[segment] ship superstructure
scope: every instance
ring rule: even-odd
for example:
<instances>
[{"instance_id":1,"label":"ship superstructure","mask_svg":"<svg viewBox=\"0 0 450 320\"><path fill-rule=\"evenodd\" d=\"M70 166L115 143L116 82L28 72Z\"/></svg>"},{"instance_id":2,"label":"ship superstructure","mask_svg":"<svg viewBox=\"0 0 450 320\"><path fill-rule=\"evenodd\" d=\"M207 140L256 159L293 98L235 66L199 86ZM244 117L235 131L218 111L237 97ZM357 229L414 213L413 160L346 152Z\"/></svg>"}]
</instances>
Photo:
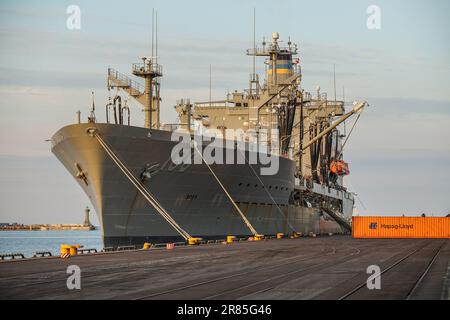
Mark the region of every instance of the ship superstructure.
<instances>
[{"instance_id":1,"label":"ship superstructure","mask_svg":"<svg viewBox=\"0 0 450 320\"><path fill-rule=\"evenodd\" d=\"M108 69L108 89L118 92L106 105L106 123L100 123L94 115L89 116L88 123L79 123L62 128L52 137L52 150L87 193L99 217L106 247L160 241L172 241L193 236L208 239L216 239L231 235L243 236L259 234L272 235L278 233L341 233L349 230L354 201L353 196L343 185L343 177L349 173L347 162L343 161L342 136L337 127L348 118L361 111L366 103L358 102L346 113L343 101L330 100L318 89L313 95L300 88L302 73L297 46L289 40L286 47L280 46L279 35L274 32L270 43L265 42L246 51L254 59L264 57L265 79L261 82L254 68L249 79L249 88L241 92L235 91L220 101L192 102L188 99L180 99L175 107L179 117L178 125L163 125L160 120L162 68L154 57L143 57L142 63L132 64L132 74L145 80L145 87L114 69ZM205 129L214 130L217 139L227 140L227 130L255 131L257 139L252 141L247 137L243 138L247 144L261 144L259 132L266 132L270 138L273 130L279 133L276 143L268 139L264 142L279 162L279 171L273 175L260 175L262 165L245 162L234 164L175 164L171 158L171 152L176 144L171 137L174 130L180 130L195 138ZM121 103L127 96L142 104L145 115L144 127L130 126L130 110L126 103ZM246 151L245 159L251 157L251 151Z\"/></svg>"}]
</instances>

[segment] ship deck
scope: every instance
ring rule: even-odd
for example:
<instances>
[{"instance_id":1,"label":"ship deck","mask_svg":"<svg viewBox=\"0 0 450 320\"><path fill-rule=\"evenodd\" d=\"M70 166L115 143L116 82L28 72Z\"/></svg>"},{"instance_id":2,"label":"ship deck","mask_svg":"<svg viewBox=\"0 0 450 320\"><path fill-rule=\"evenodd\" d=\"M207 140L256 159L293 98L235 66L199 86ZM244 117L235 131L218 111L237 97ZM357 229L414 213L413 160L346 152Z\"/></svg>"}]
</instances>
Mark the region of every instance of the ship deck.
<instances>
[{"instance_id":1,"label":"ship deck","mask_svg":"<svg viewBox=\"0 0 450 320\"><path fill-rule=\"evenodd\" d=\"M270 240L251 242L238 242L228 245L218 244L178 247L172 250L157 249L73 256L69 259L47 258L0 262L0 299L7 299L450 299L450 239L353 239L347 235L326 237ZM69 275L66 271L69 265L78 265L81 270L81 290L68 290L66 282ZM366 272L369 265L378 265L381 270L381 289L367 290L366 282L369 276Z\"/></svg>"}]
</instances>

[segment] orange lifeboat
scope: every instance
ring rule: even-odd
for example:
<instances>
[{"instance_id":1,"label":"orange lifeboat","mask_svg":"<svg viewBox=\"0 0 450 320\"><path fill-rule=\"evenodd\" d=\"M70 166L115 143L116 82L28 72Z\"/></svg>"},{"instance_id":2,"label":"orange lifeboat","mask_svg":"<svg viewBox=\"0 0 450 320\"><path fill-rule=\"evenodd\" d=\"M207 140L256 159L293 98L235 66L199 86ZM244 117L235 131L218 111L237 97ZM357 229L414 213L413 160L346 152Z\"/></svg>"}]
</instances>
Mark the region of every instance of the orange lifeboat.
<instances>
[{"instance_id":1,"label":"orange lifeboat","mask_svg":"<svg viewBox=\"0 0 450 320\"><path fill-rule=\"evenodd\" d=\"M348 163L347 163L342 160L337 160L339 161L332 161L330 167L330 172L339 176L348 175L350 172L348 168Z\"/></svg>"}]
</instances>

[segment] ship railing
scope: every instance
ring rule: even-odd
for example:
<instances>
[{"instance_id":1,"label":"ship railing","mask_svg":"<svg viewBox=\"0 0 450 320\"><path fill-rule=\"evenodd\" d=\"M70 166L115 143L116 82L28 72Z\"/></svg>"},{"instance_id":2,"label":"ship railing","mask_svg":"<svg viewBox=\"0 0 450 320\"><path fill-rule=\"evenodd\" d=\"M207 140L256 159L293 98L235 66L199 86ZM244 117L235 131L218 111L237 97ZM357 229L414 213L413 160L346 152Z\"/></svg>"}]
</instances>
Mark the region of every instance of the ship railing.
<instances>
[{"instance_id":1,"label":"ship railing","mask_svg":"<svg viewBox=\"0 0 450 320\"><path fill-rule=\"evenodd\" d=\"M306 102L315 102L319 101L324 102L331 102L327 100L327 93L320 93L319 95L310 93L311 92L304 92L303 95L303 101ZM333 102L335 101L331 101Z\"/></svg>"},{"instance_id":2,"label":"ship railing","mask_svg":"<svg viewBox=\"0 0 450 320\"><path fill-rule=\"evenodd\" d=\"M158 63L136 63L132 64L132 71L140 73L140 72L153 73L160 75L162 75L163 70L162 65L156 64Z\"/></svg>"},{"instance_id":3,"label":"ship railing","mask_svg":"<svg viewBox=\"0 0 450 320\"><path fill-rule=\"evenodd\" d=\"M128 87L137 91L140 93L144 93L143 87L140 83L136 81L131 79L127 76L112 68L108 68L108 78L112 78L118 82L119 83L113 84L109 83L110 88L111 87Z\"/></svg>"},{"instance_id":4,"label":"ship railing","mask_svg":"<svg viewBox=\"0 0 450 320\"><path fill-rule=\"evenodd\" d=\"M2 260L9 259L14 260L19 258L20 259L25 259L25 258L24 254L20 253L10 253L6 254L0 254L0 259Z\"/></svg>"},{"instance_id":5,"label":"ship railing","mask_svg":"<svg viewBox=\"0 0 450 320\"><path fill-rule=\"evenodd\" d=\"M328 100L326 104L328 105L326 106L333 107L343 107L345 102L341 101Z\"/></svg>"},{"instance_id":6,"label":"ship railing","mask_svg":"<svg viewBox=\"0 0 450 320\"><path fill-rule=\"evenodd\" d=\"M235 106L235 102L233 101L226 100L223 100L219 101L215 101L195 102L194 105L196 107L233 107Z\"/></svg>"},{"instance_id":7,"label":"ship railing","mask_svg":"<svg viewBox=\"0 0 450 320\"><path fill-rule=\"evenodd\" d=\"M162 124L160 128L161 130L166 131L173 132L177 130L183 129L187 130L189 128L192 130L196 129L195 128L195 124L185 124L181 123L183 124Z\"/></svg>"},{"instance_id":8,"label":"ship railing","mask_svg":"<svg viewBox=\"0 0 450 320\"><path fill-rule=\"evenodd\" d=\"M37 251L33 256L33 258L44 257L51 257L52 255L53 254L49 251Z\"/></svg>"},{"instance_id":9,"label":"ship railing","mask_svg":"<svg viewBox=\"0 0 450 320\"><path fill-rule=\"evenodd\" d=\"M304 92L303 95L303 101L308 101L312 100L312 96L310 92Z\"/></svg>"},{"instance_id":10,"label":"ship railing","mask_svg":"<svg viewBox=\"0 0 450 320\"><path fill-rule=\"evenodd\" d=\"M81 254L86 254L97 253L97 249L93 248L81 248L83 249L78 249L78 253Z\"/></svg>"},{"instance_id":11,"label":"ship railing","mask_svg":"<svg viewBox=\"0 0 450 320\"><path fill-rule=\"evenodd\" d=\"M123 251L136 250L136 246L134 245L129 245L125 246L121 246L117 247L117 251Z\"/></svg>"},{"instance_id":12,"label":"ship railing","mask_svg":"<svg viewBox=\"0 0 450 320\"><path fill-rule=\"evenodd\" d=\"M270 53L275 51L283 53L284 52L291 54L297 54L297 48L296 46L280 47L275 48L270 45L266 46L268 47L259 47L247 49L247 55L259 55L263 56L270 55Z\"/></svg>"}]
</instances>

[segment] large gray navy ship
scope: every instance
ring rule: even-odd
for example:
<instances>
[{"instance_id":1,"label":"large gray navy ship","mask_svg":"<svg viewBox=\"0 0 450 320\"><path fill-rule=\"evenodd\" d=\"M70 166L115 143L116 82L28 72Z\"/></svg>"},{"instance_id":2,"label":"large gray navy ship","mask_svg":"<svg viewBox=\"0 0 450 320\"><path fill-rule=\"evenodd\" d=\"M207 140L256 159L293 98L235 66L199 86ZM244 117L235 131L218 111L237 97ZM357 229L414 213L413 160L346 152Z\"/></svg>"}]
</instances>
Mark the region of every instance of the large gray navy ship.
<instances>
[{"instance_id":1,"label":"large gray navy ship","mask_svg":"<svg viewBox=\"0 0 450 320\"><path fill-rule=\"evenodd\" d=\"M339 131L339 125L363 109L366 102L354 102L346 113L344 101L330 100L318 87L314 93L305 92L301 87L302 72L297 46L289 41L285 47L281 46L278 33L274 32L270 40L247 50L247 55L252 57L254 66L257 59L264 59L265 79L261 82L254 67L249 79L249 87L242 92L234 91L220 101L192 102L188 99L180 99L175 107L179 117L175 124L164 124L160 122L162 68L155 53L132 66L132 74L144 81L145 85L109 67L107 82L109 91L115 93L105 105L105 120L100 121L93 106L86 123L82 121L79 112L77 123L63 127L52 136L52 151L87 194L99 218L105 247L171 242L200 238L205 240L222 239L229 235L240 237L254 237L284 234L324 234L349 232L355 196L344 187L343 179L349 172L347 163L343 159L343 139L348 138ZM144 127L130 125L130 98L142 106L145 114ZM181 145L190 152L189 161L199 155L201 160L181 163L173 160L174 148ZM249 161L262 156L260 145L265 147L265 157L278 164L275 173L263 174L270 164ZM223 162L207 163L204 153L213 142L223 150L214 149L213 157L223 157ZM256 133L230 139L227 134L231 130ZM272 131L277 133L277 140L261 141L261 132L267 132L266 137L272 137ZM215 132L215 136L192 143L207 131ZM188 137L188 143L174 140L174 133ZM232 162L226 161L226 154L231 154ZM234 148L241 141L244 149Z\"/></svg>"}]
</instances>

